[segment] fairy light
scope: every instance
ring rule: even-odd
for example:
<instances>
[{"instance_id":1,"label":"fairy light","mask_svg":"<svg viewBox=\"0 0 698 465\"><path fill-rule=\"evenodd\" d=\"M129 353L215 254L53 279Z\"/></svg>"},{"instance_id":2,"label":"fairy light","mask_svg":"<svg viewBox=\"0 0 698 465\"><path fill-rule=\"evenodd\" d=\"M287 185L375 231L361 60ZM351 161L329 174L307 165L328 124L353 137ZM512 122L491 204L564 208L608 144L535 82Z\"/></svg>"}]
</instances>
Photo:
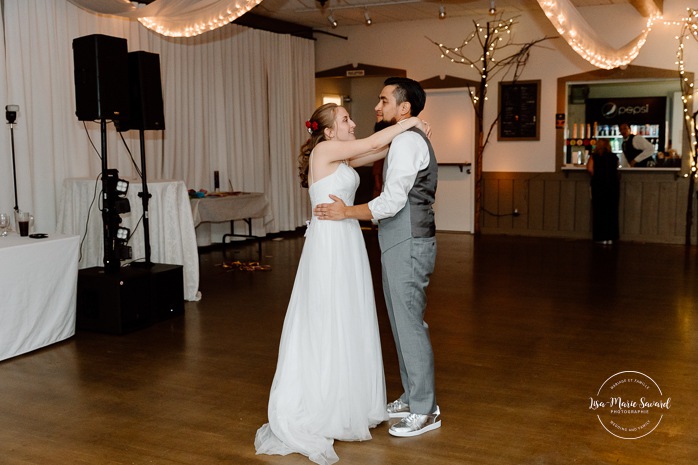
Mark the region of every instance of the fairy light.
<instances>
[{"instance_id":1,"label":"fairy light","mask_svg":"<svg viewBox=\"0 0 698 465\"><path fill-rule=\"evenodd\" d=\"M678 68L682 90L682 98L685 126L689 135L689 141L692 148L691 156L689 159L689 171L683 176L687 177L692 176L694 180L698 178L697 160L698 156L698 142L696 139L696 123L695 118L691 114L693 95L695 91L693 82L690 83L686 74L684 58L685 48L685 43L690 37L698 42L698 10L689 9L687 18L683 18L682 22L678 23L674 21L665 23L670 26L681 26L680 34L676 37L679 43L676 54L677 58L676 63Z\"/></svg>"},{"instance_id":2,"label":"fairy light","mask_svg":"<svg viewBox=\"0 0 698 465\"><path fill-rule=\"evenodd\" d=\"M638 36L623 47L617 50L608 45L593 29L579 13L574 5L568 0L537 0L545 14L559 33L576 53L596 67L604 69L612 69L625 66L636 58L645 42L652 28L653 23L658 19L660 14L658 10L652 13L644 28Z\"/></svg>"},{"instance_id":3,"label":"fairy light","mask_svg":"<svg viewBox=\"0 0 698 465\"><path fill-rule=\"evenodd\" d=\"M137 20L147 28L165 36L172 37L192 37L225 26L246 13L259 4L263 0L233 0L220 2L224 5L217 11L204 18L199 18L195 20L184 20L165 17L143 17Z\"/></svg>"},{"instance_id":4,"label":"fairy light","mask_svg":"<svg viewBox=\"0 0 698 465\"><path fill-rule=\"evenodd\" d=\"M515 23L515 18L503 20L501 15L485 24L474 23L475 29L460 44L454 47L450 47L438 42L432 41L439 49L441 58L447 59L452 63L467 65L476 73L477 79L482 87L470 91L469 95L473 104L477 106L478 102L488 101L487 93L488 87L487 81L500 72L500 67L506 67L519 60L514 58L519 54L521 45L513 42L511 30ZM496 54L508 47L516 47L517 51L513 54L505 57L498 61ZM468 44L475 44L480 53L477 57L469 58L466 54Z\"/></svg>"}]
</instances>

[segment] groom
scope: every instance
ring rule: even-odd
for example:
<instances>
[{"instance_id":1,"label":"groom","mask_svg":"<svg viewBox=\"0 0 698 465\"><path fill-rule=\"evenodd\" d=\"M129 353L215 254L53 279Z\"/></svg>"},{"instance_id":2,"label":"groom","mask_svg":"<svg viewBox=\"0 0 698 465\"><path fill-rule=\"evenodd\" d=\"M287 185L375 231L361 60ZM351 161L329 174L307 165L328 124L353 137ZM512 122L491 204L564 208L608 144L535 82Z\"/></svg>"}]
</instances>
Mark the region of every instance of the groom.
<instances>
[{"instance_id":1,"label":"groom","mask_svg":"<svg viewBox=\"0 0 698 465\"><path fill-rule=\"evenodd\" d=\"M427 324L423 320L426 307L426 289L435 264L436 247L433 205L437 183L437 164L431 144L424 133L413 128L394 138L385 161L384 184L381 194L367 204L347 206L338 197L332 196L333 203L316 205L313 213L320 219L340 220L347 218L378 221L378 232L381 255L384 295L397 350L404 393L387 407L389 417L402 419L390 427L389 433L394 436L405 437L416 436L441 426L440 411L435 398L433 353ZM424 108L426 95L419 83L407 78L393 77L386 80L375 109L378 120L388 124L399 124L404 119L418 115Z\"/></svg>"}]
</instances>

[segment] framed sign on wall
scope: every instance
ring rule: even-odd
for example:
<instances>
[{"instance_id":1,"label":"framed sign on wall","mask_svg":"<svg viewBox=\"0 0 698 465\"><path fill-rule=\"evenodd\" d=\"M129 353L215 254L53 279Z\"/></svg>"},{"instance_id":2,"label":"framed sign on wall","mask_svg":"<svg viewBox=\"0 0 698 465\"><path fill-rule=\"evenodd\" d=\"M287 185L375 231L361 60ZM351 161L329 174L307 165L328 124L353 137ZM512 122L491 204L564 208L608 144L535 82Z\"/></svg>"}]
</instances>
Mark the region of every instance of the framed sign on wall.
<instances>
[{"instance_id":1,"label":"framed sign on wall","mask_svg":"<svg viewBox=\"0 0 698 465\"><path fill-rule=\"evenodd\" d=\"M529 81L499 82L499 102L498 141L538 141L540 137L539 115L540 111L540 80Z\"/></svg>"}]
</instances>

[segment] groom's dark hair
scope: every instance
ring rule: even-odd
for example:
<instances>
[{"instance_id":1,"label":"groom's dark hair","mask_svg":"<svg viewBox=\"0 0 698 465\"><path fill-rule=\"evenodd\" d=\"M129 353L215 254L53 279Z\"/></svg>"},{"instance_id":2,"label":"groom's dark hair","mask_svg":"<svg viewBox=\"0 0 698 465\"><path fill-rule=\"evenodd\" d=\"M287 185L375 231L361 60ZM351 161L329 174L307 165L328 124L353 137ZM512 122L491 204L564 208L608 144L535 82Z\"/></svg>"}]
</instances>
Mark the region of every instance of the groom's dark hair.
<instances>
[{"instance_id":1,"label":"groom's dark hair","mask_svg":"<svg viewBox=\"0 0 698 465\"><path fill-rule=\"evenodd\" d=\"M411 116L418 116L419 114L424 108L426 100L426 93L417 81L403 77L390 77L384 81L384 86L392 85L396 86L394 93L397 103L409 102L411 107Z\"/></svg>"}]
</instances>

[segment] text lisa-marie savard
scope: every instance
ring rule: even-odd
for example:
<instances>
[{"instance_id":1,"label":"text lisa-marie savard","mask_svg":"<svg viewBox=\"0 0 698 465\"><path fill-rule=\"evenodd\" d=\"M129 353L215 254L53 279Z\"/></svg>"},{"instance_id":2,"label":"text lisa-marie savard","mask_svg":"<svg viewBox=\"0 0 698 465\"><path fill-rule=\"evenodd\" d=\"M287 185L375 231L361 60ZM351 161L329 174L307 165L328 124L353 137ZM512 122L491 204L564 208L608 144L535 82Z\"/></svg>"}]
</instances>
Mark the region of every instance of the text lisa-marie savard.
<instances>
[{"instance_id":1,"label":"text lisa-marie savard","mask_svg":"<svg viewBox=\"0 0 698 465\"><path fill-rule=\"evenodd\" d=\"M612 397L607 401L598 400L590 397L590 402L589 409L594 410L608 408L612 409L612 413L649 413L650 408L651 409L669 410L671 406L671 397L669 397L665 400L648 400L644 397L642 397L638 400L628 400L621 397Z\"/></svg>"}]
</instances>

